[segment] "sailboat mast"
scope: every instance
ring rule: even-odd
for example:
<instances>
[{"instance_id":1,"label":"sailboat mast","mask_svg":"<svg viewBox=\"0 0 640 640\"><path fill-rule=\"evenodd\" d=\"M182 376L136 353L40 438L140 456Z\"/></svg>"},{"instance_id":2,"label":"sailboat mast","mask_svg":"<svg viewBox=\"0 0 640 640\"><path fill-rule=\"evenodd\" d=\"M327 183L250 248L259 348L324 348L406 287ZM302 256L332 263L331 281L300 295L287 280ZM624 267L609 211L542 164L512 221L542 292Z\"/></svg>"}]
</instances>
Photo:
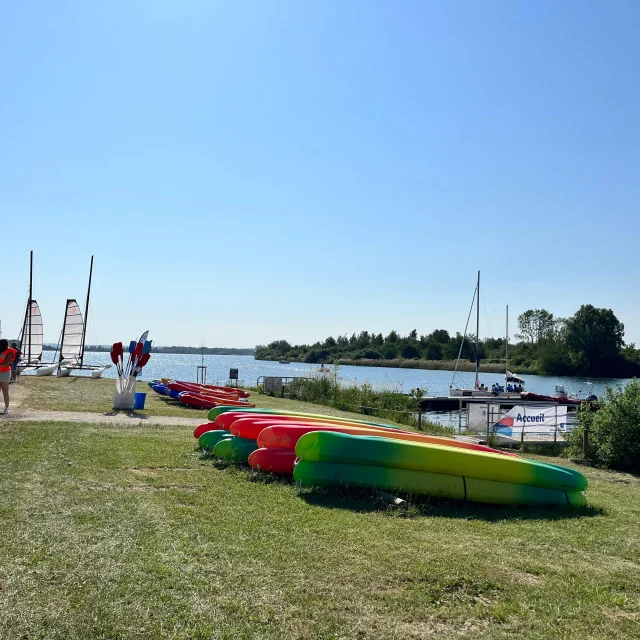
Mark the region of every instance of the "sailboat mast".
<instances>
[{"instance_id":1,"label":"sailboat mast","mask_svg":"<svg viewBox=\"0 0 640 640\"><path fill-rule=\"evenodd\" d=\"M32 332L32 297L33 263L33 249L30 252L30 272L29 295L28 308L27 308L29 332L29 340L28 351L27 364L31 363L31 354Z\"/></svg>"},{"instance_id":2,"label":"sailboat mast","mask_svg":"<svg viewBox=\"0 0 640 640\"><path fill-rule=\"evenodd\" d=\"M506 309L506 329L505 360L505 390L507 389L508 383L508 365L509 331L509 308L507 304Z\"/></svg>"},{"instance_id":3,"label":"sailboat mast","mask_svg":"<svg viewBox=\"0 0 640 640\"><path fill-rule=\"evenodd\" d=\"M82 342L80 356L80 367L83 366L86 332L88 319L89 309L90 296L92 277L93 264L94 256L91 256L90 269L89 279L85 309L84 326L83 324Z\"/></svg>"},{"instance_id":4,"label":"sailboat mast","mask_svg":"<svg viewBox=\"0 0 640 640\"><path fill-rule=\"evenodd\" d=\"M478 271L477 289L476 308L477 312L476 316L476 367L475 388L478 389L480 385L479 380L479 366L480 362L479 353L479 324L480 310L479 306L480 302L480 271Z\"/></svg>"},{"instance_id":5,"label":"sailboat mast","mask_svg":"<svg viewBox=\"0 0 640 640\"><path fill-rule=\"evenodd\" d=\"M63 361L62 348L64 347L64 343L66 328L67 313L71 299L67 299L65 306L65 311L64 315L61 335L60 340L60 350L59 361Z\"/></svg>"}]
</instances>

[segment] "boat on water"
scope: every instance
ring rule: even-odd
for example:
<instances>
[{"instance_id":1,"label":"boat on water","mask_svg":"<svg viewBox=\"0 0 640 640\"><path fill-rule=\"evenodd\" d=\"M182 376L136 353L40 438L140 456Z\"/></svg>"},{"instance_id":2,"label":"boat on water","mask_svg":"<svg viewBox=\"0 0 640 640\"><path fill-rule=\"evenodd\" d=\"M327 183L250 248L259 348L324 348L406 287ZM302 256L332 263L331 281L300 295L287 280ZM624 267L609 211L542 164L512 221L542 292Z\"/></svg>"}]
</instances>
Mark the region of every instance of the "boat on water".
<instances>
[{"instance_id":1,"label":"boat on water","mask_svg":"<svg viewBox=\"0 0 640 640\"><path fill-rule=\"evenodd\" d=\"M290 361L286 360L279 360L279 364L290 364Z\"/></svg>"},{"instance_id":2,"label":"boat on water","mask_svg":"<svg viewBox=\"0 0 640 640\"><path fill-rule=\"evenodd\" d=\"M476 353L475 364L475 382L473 387L461 388L454 385L458 371L458 367L468 326L468 321L460 348L453 377L449 389L450 397L496 398L519 399L524 391L525 383L524 379L508 370L508 343L509 339L508 316L508 305L506 309L506 341L504 386L497 383L490 388L480 383L479 376L480 363L479 348L480 302L480 271L478 271L477 282L472 301L469 318L475 303L476 311L476 325L475 348Z\"/></svg>"}]
</instances>

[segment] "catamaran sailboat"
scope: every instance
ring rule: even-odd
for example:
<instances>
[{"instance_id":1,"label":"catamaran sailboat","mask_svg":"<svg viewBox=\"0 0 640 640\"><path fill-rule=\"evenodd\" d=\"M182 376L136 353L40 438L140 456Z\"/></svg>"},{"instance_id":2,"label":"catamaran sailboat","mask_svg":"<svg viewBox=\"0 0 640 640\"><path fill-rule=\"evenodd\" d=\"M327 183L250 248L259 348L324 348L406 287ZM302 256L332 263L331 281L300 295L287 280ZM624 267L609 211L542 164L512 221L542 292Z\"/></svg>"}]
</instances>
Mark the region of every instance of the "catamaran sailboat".
<instances>
[{"instance_id":1,"label":"catamaran sailboat","mask_svg":"<svg viewBox=\"0 0 640 640\"><path fill-rule=\"evenodd\" d=\"M479 377L480 360L479 353L479 316L480 288L480 271L478 271L478 277L470 311L469 318L475 302L476 308L476 336L475 383L473 388L459 388L454 386L455 379L458 374L457 369L464 343L464 339L468 325L468 318L463 339L461 344L454 374L449 389L450 397L480 397L520 398L520 393L524 391L524 379L508 371L508 343L509 339L508 322L508 307L507 305L505 382L504 387L491 389L480 384Z\"/></svg>"},{"instance_id":2,"label":"catamaran sailboat","mask_svg":"<svg viewBox=\"0 0 640 640\"><path fill-rule=\"evenodd\" d=\"M21 361L17 368L21 371L31 368L38 368L42 357L43 343L43 327L42 316L37 301L33 300L32 296L33 290L33 250L30 253L30 272L29 295L27 303L23 325L20 334L19 338L21 346Z\"/></svg>"},{"instance_id":3,"label":"catamaran sailboat","mask_svg":"<svg viewBox=\"0 0 640 640\"><path fill-rule=\"evenodd\" d=\"M67 299L65 307L65 313L62 331L60 340L59 361L52 366L46 368L46 373L41 373L42 369L38 371L38 375L52 375L55 371L59 377L68 377L73 370L90 370L92 378L100 378L104 370L112 365L84 365L85 343L93 267L93 255L91 259L89 279L85 309L85 316L84 321L78 302L74 299Z\"/></svg>"}]
</instances>

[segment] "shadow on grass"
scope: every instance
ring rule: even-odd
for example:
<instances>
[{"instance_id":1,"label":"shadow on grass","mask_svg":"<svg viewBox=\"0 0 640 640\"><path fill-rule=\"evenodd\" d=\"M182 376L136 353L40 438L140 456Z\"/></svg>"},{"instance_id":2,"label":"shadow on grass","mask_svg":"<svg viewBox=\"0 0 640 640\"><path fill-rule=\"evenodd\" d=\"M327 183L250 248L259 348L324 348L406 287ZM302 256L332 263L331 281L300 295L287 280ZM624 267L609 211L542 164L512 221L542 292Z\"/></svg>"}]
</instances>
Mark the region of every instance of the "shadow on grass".
<instances>
[{"instance_id":1,"label":"shadow on grass","mask_svg":"<svg viewBox=\"0 0 640 640\"><path fill-rule=\"evenodd\" d=\"M114 409L110 412L106 412L102 415L113 417L114 416L123 415L127 417L136 419L145 420L149 418L149 416L136 410L124 410Z\"/></svg>"},{"instance_id":2,"label":"shadow on grass","mask_svg":"<svg viewBox=\"0 0 640 640\"><path fill-rule=\"evenodd\" d=\"M370 513L377 512L388 513L394 517L414 518L421 517L436 517L495 522L506 520L561 520L597 517L607 515L603 508L588 506L575 508L553 505L542 507L495 505L442 498L435 498L419 495L396 494L407 502L403 507L388 504L389 493L370 488L330 487L332 488L300 488L298 491L300 498L310 505L331 509L349 510L357 513ZM232 473L251 482L268 485L296 486L291 476L256 471L245 464L218 459L210 452L202 453L200 459L204 462L210 462L215 469Z\"/></svg>"},{"instance_id":3,"label":"shadow on grass","mask_svg":"<svg viewBox=\"0 0 640 640\"><path fill-rule=\"evenodd\" d=\"M437 517L494 522L506 520L561 520L603 516L607 513L603 508L588 506L576 508L559 505L551 505L547 507L496 505L441 498L436 498L419 495L397 494L408 502L405 508L391 507L383 498L384 493L371 489L365 489L336 487L323 489L300 489L300 497L310 505L333 509L340 509L361 512L390 511L397 517Z\"/></svg>"}]
</instances>

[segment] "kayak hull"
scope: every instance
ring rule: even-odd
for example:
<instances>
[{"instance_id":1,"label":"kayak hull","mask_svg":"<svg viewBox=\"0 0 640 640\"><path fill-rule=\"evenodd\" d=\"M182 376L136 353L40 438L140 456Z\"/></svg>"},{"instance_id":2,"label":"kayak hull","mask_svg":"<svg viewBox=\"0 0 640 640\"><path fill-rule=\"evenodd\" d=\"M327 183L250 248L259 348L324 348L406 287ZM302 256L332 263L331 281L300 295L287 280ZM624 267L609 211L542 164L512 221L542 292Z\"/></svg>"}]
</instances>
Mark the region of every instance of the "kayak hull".
<instances>
[{"instance_id":1,"label":"kayak hull","mask_svg":"<svg viewBox=\"0 0 640 640\"><path fill-rule=\"evenodd\" d=\"M402 441L379 437L357 436L329 431L314 431L304 435L299 439L295 449L297 457L306 461L354 464L399 468L411 470L527 485L562 491L581 491L587 489L587 481L582 474L572 469L543 463L529 459L479 451L473 451L435 444Z\"/></svg>"},{"instance_id":2,"label":"kayak hull","mask_svg":"<svg viewBox=\"0 0 640 640\"><path fill-rule=\"evenodd\" d=\"M248 462L251 467L260 471L290 475L293 473L296 457L294 451L287 449L274 449L258 448L249 455Z\"/></svg>"},{"instance_id":3,"label":"kayak hull","mask_svg":"<svg viewBox=\"0 0 640 640\"><path fill-rule=\"evenodd\" d=\"M343 463L313 462L301 459L295 466L293 474L295 480L302 485L311 486L335 486L340 485L375 488L393 491L422 494L430 496L496 504L541 506L554 505L578 507L586 505L586 500L583 494L577 491L571 492L544 488L521 484L479 479L400 468Z\"/></svg>"}]
</instances>

